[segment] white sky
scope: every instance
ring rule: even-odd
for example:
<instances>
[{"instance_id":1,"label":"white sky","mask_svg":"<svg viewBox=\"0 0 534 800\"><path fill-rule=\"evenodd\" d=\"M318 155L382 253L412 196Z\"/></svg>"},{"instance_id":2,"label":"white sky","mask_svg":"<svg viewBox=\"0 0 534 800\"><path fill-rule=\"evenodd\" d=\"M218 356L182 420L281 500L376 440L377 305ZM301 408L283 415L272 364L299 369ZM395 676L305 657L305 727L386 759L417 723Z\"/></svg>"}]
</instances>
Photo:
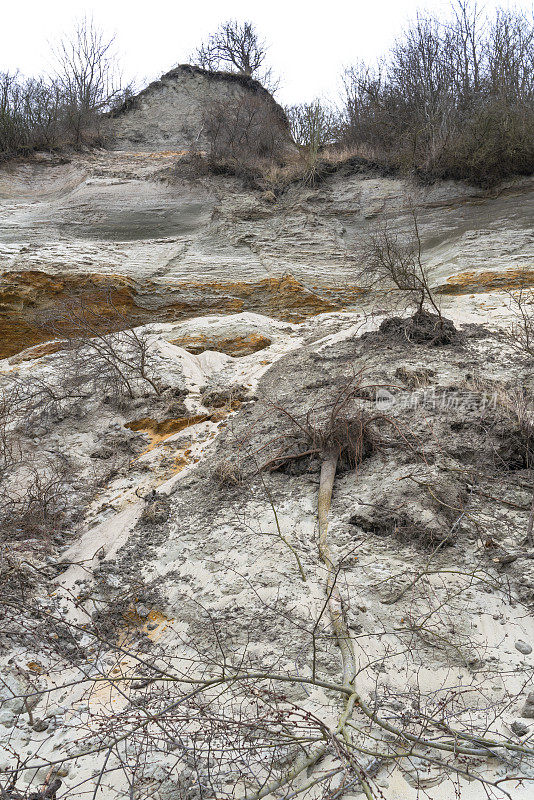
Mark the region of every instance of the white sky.
<instances>
[{"instance_id":1,"label":"white sky","mask_svg":"<svg viewBox=\"0 0 534 800\"><path fill-rule=\"evenodd\" d=\"M240 20L251 19L269 46L269 63L282 80L277 97L283 104L307 101L317 97L337 99L342 69L359 59L372 60L386 50L407 19L412 18L420 7L440 11L448 8L448 0L324 0L320 3L309 0L182 0L85 0L3 0L0 33L0 70L19 70L26 75L40 74L49 64L50 44L78 18L88 14L109 35L115 34L125 78L134 78L138 89L178 63L185 63L193 49L223 21L232 17ZM497 2L488 0L485 7L493 7ZM509 5L504 0L498 5Z\"/></svg>"}]
</instances>

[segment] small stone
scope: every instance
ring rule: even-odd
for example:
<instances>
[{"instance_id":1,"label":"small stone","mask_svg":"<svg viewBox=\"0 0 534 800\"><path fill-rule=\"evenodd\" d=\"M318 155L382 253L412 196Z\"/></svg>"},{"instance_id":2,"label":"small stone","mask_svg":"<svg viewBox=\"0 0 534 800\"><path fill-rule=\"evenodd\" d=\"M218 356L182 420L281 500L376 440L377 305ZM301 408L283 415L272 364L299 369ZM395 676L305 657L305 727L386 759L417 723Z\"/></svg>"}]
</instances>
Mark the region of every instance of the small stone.
<instances>
[{"instance_id":1,"label":"small stone","mask_svg":"<svg viewBox=\"0 0 534 800\"><path fill-rule=\"evenodd\" d=\"M528 695L520 715L524 718L534 719L534 692L530 692Z\"/></svg>"},{"instance_id":2,"label":"small stone","mask_svg":"<svg viewBox=\"0 0 534 800\"><path fill-rule=\"evenodd\" d=\"M136 690L138 690L144 688L150 684L151 682L152 684L152 679L148 678L146 679L139 680L135 681L132 681L131 685L131 689Z\"/></svg>"},{"instance_id":3,"label":"small stone","mask_svg":"<svg viewBox=\"0 0 534 800\"><path fill-rule=\"evenodd\" d=\"M140 618L145 618L149 615L149 610L147 606L142 603L138 603L136 606L136 612Z\"/></svg>"},{"instance_id":4,"label":"small stone","mask_svg":"<svg viewBox=\"0 0 534 800\"><path fill-rule=\"evenodd\" d=\"M515 644L515 648L524 655L528 655L532 653L532 646L528 643L521 640L517 640Z\"/></svg>"},{"instance_id":5,"label":"small stone","mask_svg":"<svg viewBox=\"0 0 534 800\"><path fill-rule=\"evenodd\" d=\"M508 565L512 563L518 559L518 555L503 551L496 557L492 560L497 563L503 565Z\"/></svg>"},{"instance_id":6,"label":"small stone","mask_svg":"<svg viewBox=\"0 0 534 800\"><path fill-rule=\"evenodd\" d=\"M529 726L522 722L516 719L511 725L511 729L513 733L520 737L526 736L529 732Z\"/></svg>"},{"instance_id":7,"label":"small stone","mask_svg":"<svg viewBox=\"0 0 534 800\"><path fill-rule=\"evenodd\" d=\"M4 702L5 707L10 710L15 714L21 714L25 709L24 699L17 697L8 700Z\"/></svg>"},{"instance_id":8,"label":"small stone","mask_svg":"<svg viewBox=\"0 0 534 800\"><path fill-rule=\"evenodd\" d=\"M52 706L46 710L45 718L50 719L48 718L63 716L66 712L66 708L59 706Z\"/></svg>"},{"instance_id":9,"label":"small stone","mask_svg":"<svg viewBox=\"0 0 534 800\"><path fill-rule=\"evenodd\" d=\"M0 723L6 727L13 727L15 720L15 716L12 712L8 711L2 711L0 714Z\"/></svg>"}]
</instances>

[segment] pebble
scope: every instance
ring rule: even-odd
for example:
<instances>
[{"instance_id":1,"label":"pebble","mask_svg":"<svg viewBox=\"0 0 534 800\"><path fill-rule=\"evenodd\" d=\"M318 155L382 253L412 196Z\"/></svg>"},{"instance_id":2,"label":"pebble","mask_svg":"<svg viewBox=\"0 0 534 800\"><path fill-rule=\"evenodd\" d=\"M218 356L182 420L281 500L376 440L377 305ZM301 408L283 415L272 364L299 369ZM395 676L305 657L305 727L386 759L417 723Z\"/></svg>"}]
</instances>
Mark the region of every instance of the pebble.
<instances>
[{"instance_id":1,"label":"pebble","mask_svg":"<svg viewBox=\"0 0 534 800\"><path fill-rule=\"evenodd\" d=\"M521 640L515 641L515 647L518 651L524 655L528 655L532 653L532 646L528 643Z\"/></svg>"},{"instance_id":2,"label":"pebble","mask_svg":"<svg viewBox=\"0 0 534 800\"><path fill-rule=\"evenodd\" d=\"M522 722L516 719L511 725L511 729L513 733L520 737L526 736L529 732L529 726Z\"/></svg>"},{"instance_id":3,"label":"pebble","mask_svg":"<svg viewBox=\"0 0 534 800\"><path fill-rule=\"evenodd\" d=\"M15 721L15 717L13 713L9 711L2 711L0 714L0 723L6 727L13 727Z\"/></svg>"},{"instance_id":4,"label":"pebble","mask_svg":"<svg viewBox=\"0 0 534 800\"><path fill-rule=\"evenodd\" d=\"M63 716L66 712L66 708L59 706L52 706L45 712L45 718L49 718Z\"/></svg>"},{"instance_id":5,"label":"pebble","mask_svg":"<svg viewBox=\"0 0 534 800\"><path fill-rule=\"evenodd\" d=\"M534 692L530 692L528 695L520 715L524 718L534 719Z\"/></svg>"}]
</instances>

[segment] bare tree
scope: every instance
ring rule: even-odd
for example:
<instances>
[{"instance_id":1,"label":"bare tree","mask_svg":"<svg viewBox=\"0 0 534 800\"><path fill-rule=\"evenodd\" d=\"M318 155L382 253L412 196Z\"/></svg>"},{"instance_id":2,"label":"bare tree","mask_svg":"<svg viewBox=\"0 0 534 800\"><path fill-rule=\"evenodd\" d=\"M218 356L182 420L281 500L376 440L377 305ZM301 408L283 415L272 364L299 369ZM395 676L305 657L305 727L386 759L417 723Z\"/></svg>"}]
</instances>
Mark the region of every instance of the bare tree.
<instances>
[{"instance_id":1,"label":"bare tree","mask_svg":"<svg viewBox=\"0 0 534 800\"><path fill-rule=\"evenodd\" d=\"M56 66L53 82L59 88L67 108L77 144L83 137L83 128L94 119L95 115L109 109L120 97L124 92L121 75L117 67L117 58L113 49L114 37L106 38L102 30L98 28L92 20L84 17L76 25L72 34L62 39L54 51Z\"/></svg>"},{"instance_id":2,"label":"bare tree","mask_svg":"<svg viewBox=\"0 0 534 800\"><path fill-rule=\"evenodd\" d=\"M65 37L54 50L55 68L50 78L21 78L17 72L0 72L0 158L7 158L17 154L25 154L38 149L45 149L90 143L100 140L104 131L104 113L122 101L131 90L131 86L121 87L121 77L113 49L114 39L107 39L93 22L84 18L76 26L72 35Z\"/></svg>"},{"instance_id":3,"label":"bare tree","mask_svg":"<svg viewBox=\"0 0 534 800\"><path fill-rule=\"evenodd\" d=\"M291 133L295 142L299 147L304 158L305 168L303 179L305 183L313 184L317 180L319 171L319 161L321 152L325 146L334 142L337 132L337 118L334 112L318 100L286 108L286 114L289 121Z\"/></svg>"},{"instance_id":4,"label":"bare tree","mask_svg":"<svg viewBox=\"0 0 534 800\"><path fill-rule=\"evenodd\" d=\"M285 108L290 125L292 136L297 145L316 151L333 141L335 134L337 120L333 111L318 100L311 102Z\"/></svg>"},{"instance_id":5,"label":"bare tree","mask_svg":"<svg viewBox=\"0 0 534 800\"><path fill-rule=\"evenodd\" d=\"M264 42L260 40L252 22L248 21L241 23L234 20L228 20L195 51L195 58L199 66L212 70L226 68L248 76L258 73L266 57L266 47Z\"/></svg>"}]
</instances>

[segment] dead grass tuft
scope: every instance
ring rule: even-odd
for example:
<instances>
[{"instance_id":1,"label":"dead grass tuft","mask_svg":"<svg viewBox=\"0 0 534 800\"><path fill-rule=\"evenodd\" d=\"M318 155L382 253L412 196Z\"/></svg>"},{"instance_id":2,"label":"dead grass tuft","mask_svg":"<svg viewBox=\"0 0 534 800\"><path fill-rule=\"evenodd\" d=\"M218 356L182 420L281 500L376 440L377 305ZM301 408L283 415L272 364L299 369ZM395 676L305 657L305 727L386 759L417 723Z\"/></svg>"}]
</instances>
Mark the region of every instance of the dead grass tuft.
<instances>
[{"instance_id":1,"label":"dead grass tuft","mask_svg":"<svg viewBox=\"0 0 534 800\"><path fill-rule=\"evenodd\" d=\"M242 484L244 480L244 475L239 465L231 461L224 461L215 468L212 474L213 480L218 484L220 488L228 488L235 487Z\"/></svg>"}]
</instances>

